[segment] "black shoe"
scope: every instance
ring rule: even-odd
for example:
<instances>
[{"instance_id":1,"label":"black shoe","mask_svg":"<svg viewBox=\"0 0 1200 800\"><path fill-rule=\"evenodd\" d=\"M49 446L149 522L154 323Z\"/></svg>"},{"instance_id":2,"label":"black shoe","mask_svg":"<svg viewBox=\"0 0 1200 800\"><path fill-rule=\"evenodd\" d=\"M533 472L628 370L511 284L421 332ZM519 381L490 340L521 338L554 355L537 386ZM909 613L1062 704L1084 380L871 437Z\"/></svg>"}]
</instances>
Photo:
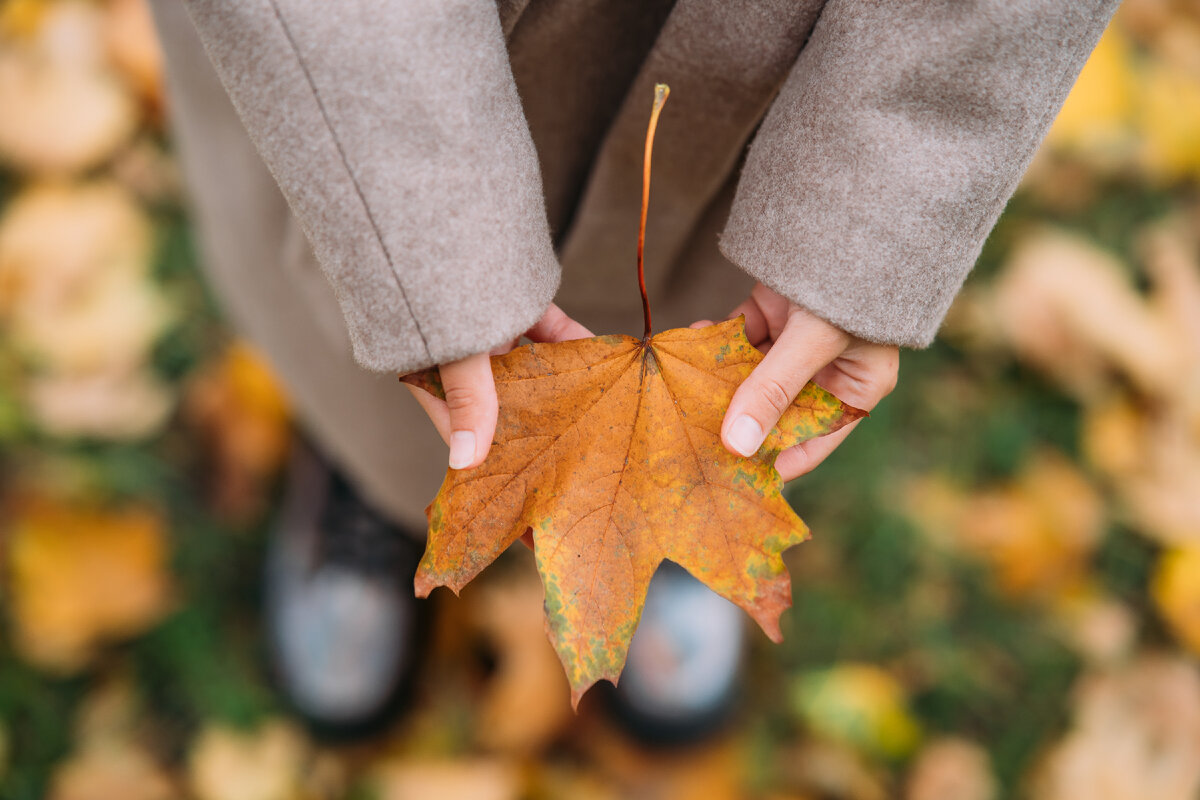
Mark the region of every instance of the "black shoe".
<instances>
[{"instance_id":1,"label":"black shoe","mask_svg":"<svg viewBox=\"0 0 1200 800\"><path fill-rule=\"evenodd\" d=\"M375 732L393 717L411 687L426 628L424 604L414 597L413 578L424 545L364 504L351 487L298 440L294 447L281 514L272 531L266 562L266 624L276 676L290 705L309 722L315 733L326 738L351 738Z\"/></svg>"},{"instance_id":2,"label":"black shoe","mask_svg":"<svg viewBox=\"0 0 1200 800\"><path fill-rule=\"evenodd\" d=\"M644 744L670 746L694 743L718 734L734 714L741 687L744 659L746 622L744 613L672 562L664 562L652 579L639 626L631 644L627 662L616 688L603 692L609 712L630 735Z\"/></svg>"}]
</instances>

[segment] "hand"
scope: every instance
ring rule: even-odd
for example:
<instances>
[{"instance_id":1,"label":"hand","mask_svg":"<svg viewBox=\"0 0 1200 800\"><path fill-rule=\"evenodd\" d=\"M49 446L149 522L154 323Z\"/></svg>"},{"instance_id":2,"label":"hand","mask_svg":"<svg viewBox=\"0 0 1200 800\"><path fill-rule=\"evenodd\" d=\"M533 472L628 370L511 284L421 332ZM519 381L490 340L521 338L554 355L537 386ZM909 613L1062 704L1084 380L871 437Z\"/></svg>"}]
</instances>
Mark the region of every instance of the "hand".
<instances>
[{"instance_id":1,"label":"hand","mask_svg":"<svg viewBox=\"0 0 1200 800\"><path fill-rule=\"evenodd\" d=\"M752 456L809 379L847 403L869 411L895 387L898 378L898 347L872 343L850 335L759 283L748 298L728 316L746 315L746 332L750 342L767 355L736 390L722 424L722 442L729 451L745 456ZM825 459L852 431L857 421L832 434L813 439L781 452L774 466L786 482L810 471ZM712 323L700 322L691 327L698 327Z\"/></svg>"},{"instance_id":2,"label":"hand","mask_svg":"<svg viewBox=\"0 0 1200 800\"><path fill-rule=\"evenodd\" d=\"M494 436L498 413L498 404L489 356L506 353L518 345L519 337L487 353L478 354L438 366L446 400L439 399L412 386L408 387L449 446L449 467L456 469L465 469L477 466L485 460ZM543 316L524 336L536 342L554 342L591 337L591 333L552 303Z\"/></svg>"}]
</instances>

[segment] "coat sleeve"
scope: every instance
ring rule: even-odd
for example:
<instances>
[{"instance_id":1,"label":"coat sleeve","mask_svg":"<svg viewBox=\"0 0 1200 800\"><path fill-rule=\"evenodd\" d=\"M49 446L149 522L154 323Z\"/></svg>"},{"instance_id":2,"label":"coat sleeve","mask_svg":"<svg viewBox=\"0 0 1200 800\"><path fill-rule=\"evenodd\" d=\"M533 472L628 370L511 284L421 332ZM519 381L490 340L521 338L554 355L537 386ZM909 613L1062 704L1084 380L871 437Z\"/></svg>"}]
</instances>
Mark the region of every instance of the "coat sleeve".
<instances>
[{"instance_id":1,"label":"coat sleeve","mask_svg":"<svg viewBox=\"0 0 1200 800\"><path fill-rule=\"evenodd\" d=\"M873 341L919 347L928 345L1085 61L1117 6L1116 0L936 0L829 0L750 148L721 244L724 255L769 287L850 332Z\"/></svg>"},{"instance_id":2,"label":"coat sleeve","mask_svg":"<svg viewBox=\"0 0 1200 800\"><path fill-rule=\"evenodd\" d=\"M339 299L348 324L356 359L369 369L403 372L485 351L520 334L537 320L558 289L559 271L546 220L537 159L511 73L494 0L187 0L189 12L223 83L259 151L294 211Z\"/></svg>"}]
</instances>

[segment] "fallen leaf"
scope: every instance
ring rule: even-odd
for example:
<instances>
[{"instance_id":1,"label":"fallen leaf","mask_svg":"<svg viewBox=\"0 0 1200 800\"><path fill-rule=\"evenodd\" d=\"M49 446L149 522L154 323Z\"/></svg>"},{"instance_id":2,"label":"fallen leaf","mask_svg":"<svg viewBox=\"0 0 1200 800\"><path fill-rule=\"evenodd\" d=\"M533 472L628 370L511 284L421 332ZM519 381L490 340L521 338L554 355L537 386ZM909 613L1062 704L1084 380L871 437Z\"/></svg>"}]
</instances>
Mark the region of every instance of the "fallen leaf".
<instances>
[{"instance_id":1,"label":"fallen leaf","mask_svg":"<svg viewBox=\"0 0 1200 800\"><path fill-rule=\"evenodd\" d=\"M61 175L76 173L99 165L132 134L138 122L137 108L129 89L104 60L103 17L93 3L56 1L6 27L9 35L0 41L0 159L26 172Z\"/></svg>"},{"instance_id":2,"label":"fallen leaf","mask_svg":"<svg viewBox=\"0 0 1200 800\"><path fill-rule=\"evenodd\" d=\"M40 429L53 436L65 438L82 437L109 440L137 439L154 433L161 429L173 407L173 397L170 387L143 371L130 374L104 374L76 376L48 375L34 375L27 378L26 395L31 414Z\"/></svg>"},{"instance_id":3,"label":"fallen leaf","mask_svg":"<svg viewBox=\"0 0 1200 800\"><path fill-rule=\"evenodd\" d=\"M40 499L28 499L18 504L9 525L12 531L7 544L14 640L18 651L32 663L67 673L83 666L99 644L108 639L130 636L147 629L168 611L170 597L166 544L161 517L144 507L114 510L64 506Z\"/></svg>"},{"instance_id":4,"label":"fallen leaf","mask_svg":"<svg viewBox=\"0 0 1200 800\"><path fill-rule=\"evenodd\" d=\"M1128 398L1120 397L1101 402L1093 403L1085 407L1081 433L1081 444L1083 452L1089 462L1106 475L1123 480L1143 470L1146 463L1146 442L1148 423L1145 417L1145 410Z\"/></svg>"},{"instance_id":5,"label":"fallen leaf","mask_svg":"<svg viewBox=\"0 0 1200 800\"><path fill-rule=\"evenodd\" d=\"M1088 411L1083 430L1084 449L1090 460L1104 473L1120 501L1119 511L1142 533L1167 545L1200 545L1200 506L1194 499L1200 495L1200 437L1189 422L1163 406L1154 408L1124 400L1118 400Z\"/></svg>"},{"instance_id":6,"label":"fallen leaf","mask_svg":"<svg viewBox=\"0 0 1200 800\"><path fill-rule=\"evenodd\" d=\"M0 314L6 313L60 317L66 309L95 292L93 285L116 274L145 281L152 260L153 236L152 225L129 191L110 181L95 181L80 185L45 183L26 187L7 204L0 220Z\"/></svg>"},{"instance_id":7,"label":"fallen leaf","mask_svg":"<svg viewBox=\"0 0 1200 800\"><path fill-rule=\"evenodd\" d=\"M56 768L46 800L112 800L117 797L123 800L175 800L182 796L165 772L144 750L130 743L123 743L118 746L93 747L86 749Z\"/></svg>"},{"instance_id":8,"label":"fallen leaf","mask_svg":"<svg viewBox=\"0 0 1200 800\"><path fill-rule=\"evenodd\" d=\"M1186 360L1169 326L1137 291L1118 260L1081 237L1045 229L1025 238L1015 249L995 287L995 310L1002 330L1017 356L1046 372L1082 400L1091 400L1109 391L1113 366L1128 376L1133 383L1149 394L1164 394L1186 367Z\"/></svg>"},{"instance_id":9,"label":"fallen leaf","mask_svg":"<svg viewBox=\"0 0 1200 800\"><path fill-rule=\"evenodd\" d=\"M608 789L623 800L657 800L661 798L700 798L704 800L740 800L747 796L746 786L750 779L746 739L728 734L698 742L686 747L650 747L633 740L602 715L584 714L575 738L581 744L583 761L592 773L603 777ZM575 795L546 793L548 797L575 797Z\"/></svg>"},{"instance_id":10,"label":"fallen leaf","mask_svg":"<svg viewBox=\"0 0 1200 800\"><path fill-rule=\"evenodd\" d=\"M1200 77L1163 60L1155 60L1148 65L1140 89L1141 108L1137 117L1141 136L1141 159L1147 174L1165 183L1179 182L1200 176L1200 138L1196 133L1200 128Z\"/></svg>"},{"instance_id":11,"label":"fallen leaf","mask_svg":"<svg viewBox=\"0 0 1200 800\"><path fill-rule=\"evenodd\" d=\"M1200 792L1200 678L1195 665L1183 659L1145 655L1123 671L1085 676L1077 687L1073 730L1052 749L1036 774L1031 795L1036 800L1061 800L1065 798L1104 798L1108 800L1194 800Z\"/></svg>"},{"instance_id":12,"label":"fallen leaf","mask_svg":"<svg viewBox=\"0 0 1200 800\"><path fill-rule=\"evenodd\" d=\"M885 800L894 796L882 771L868 764L862 755L841 743L830 741L814 740L786 749L781 753L776 769L791 790L800 792L802 798L835 798L839 800Z\"/></svg>"},{"instance_id":13,"label":"fallen leaf","mask_svg":"<svg viewBox=\"0 0 1200 800\"><path fill-rule=\"evenodd\" d=\"M72 374L127 371L146 363L153 345L168 322L170 313L165 300L158 288L149 281L118 272L113 272L90 281L87 289L78 293L67 302L53 308L30 306L22 307L14 316L11 328L12 343L34 364L49 371Z\"/></svg>"},{"instance_id":14,"label":"fallen leaf","mask_svg":"<svg viewBox=\"0 0 1200 800\"><path fill-rule=\"evenodd\" d=\"M520 771L516 763L488 758L473 758L454 761L397 761L377 768L374 781L377 797L381 800L407 800L411 798L438 798L442 800L515 800L523 795Z\"/></svg>"},{"instance_id":15,"label":"fallen leaf","mask_svg":"<svg viewBox=\"0 0 1200 800\"><path fill-rule=\"evenodd\" d=\"M473 470L450 470L428 512L430 527L427 550L416 575L416 593L425 597L437 585L459 590L527 530L532 530L536 559L543 582L548 633L566 669L575 703L596 680L619 678L653 572L665 558L676 562L718 593L747 610L773 640L780 641L779 616L790 604L790 583L781 553L808 538L808 530L781 495L782 483L773 463L784 448L836 430L864 415L813 384L807 385L753 458L733 456L720 442L721 419L736 388L763 358L746 337L742 318L701 329L672 329L645 341L626 336L606 336L560 343L528 345L491 359L501 412L488 461ZM404 376L403 381L435 393L441 391L435 370Z\"/></svg>"},{"instance_id":16,"label":"fallen leaf","mask_svg":"<svg viewBox=\"0 0 1200 800\"><path fill-rule=\"evenodd\" d=\"M197 438L205 459L211 503L228 519L247 520L264 509L268 486L287 454L292 434L287 400L277 380L259 355L245 343L234 343L217 362L206 368L189 383L183 405L185 419L198 433Z\"/></svg>"},{"instance_id":17,"label":"fallen leaf","mask_svg":"<svg viewBox=\"0 0 1200 800\"><path fill-rule=\"evenodd\" d=\"M308 757L309 745L295 727L282 721L271 721L249 733L218 725L212 725L204 729L193 743L188 761L189 786L197 800L291 800L299 795L302 771Z\"/></svg>"},{"instance_id":18,"label":"fallen leaf","mask_svg":"<svg viewBox=\"0 0 1200 800\"><path fill-rule=\"evenodd\" d=\"M571 713L566 701L566 681L556 656L546 639L542 610L542 589L530 558L521 564L528 569L514 570L503 579L488 582L471 596L470 616L496 655L496 669L489 677L485 694L479 703L474 727L481 744L488 748L520 755L534 753L547 746L569 721Z\"/></svg>"},{"instance_id":19,"label":"fallen leaf","mask_svg":"<svg viewBox=\"0 0 1200 800\"><path fill-rule=\"evenodd\" d=\"M919 724L909 711L904 687L887 671L870 664L845 663L798 676L792 687L791 698L793 708L811 729L833 741L851 745L869 754L895 758L907 755L918 744L921 734Z\"/></svg>"},{"instance_id":20,"label":"fallen leaf","mask_svg":"<svg viewBox=\"0 0 1200 800\"><path fill-rule=\"evenodd\" d=\"M124 800L174 800L182 795L172 778L148 752L140 735L145 722L144 711L130 675L119 672L103 677L77 708L73 727L75 754L55 768L48 800L108 800L115 797Z\"/></svg>"},{"instance_id":21,"label":"fallen leaf","mask_svg":"<svg viewBox=\"0 0 1200 800\"><path fill-rule=\"evenodd\" d=\"M1164 319L1181 353L1180 362L1184 367L1167 388L1167 395L1161 399L1190 425L1192 435L1200 448L1200 237L1186 219L1176 218L1150 228L1140 240L1146 271L1152 280L1152 302L1155 313Z\"/></svg>"},{"instance_id":22,"label":"fallen leaf","mask_svg":"<svg viewBox=\"0 0 1200 800\"><path fill-rule=\"evenodd\" d=\"M155 110L160 109L163 101L163 56L150 12L147 0L108 0L104 23L106 44L112 61L127 77L129 81Z\"/></svg>"},{"instance_id":23,"label":"fallen leaf","mask_svg":"<svg viewBox=\"0 0 1200 800\"><path fill-rule=\"evenodd\" d=\"M81 750L117 746L135 741L139 727L144 721L144 708L131 675L119 673L101 678L76 709L73 729L75 745Z\"/></svg>"},{"instance_id":24,"label":"fallen leaf","mask_svg":"<svg viewBox=\"0 0 1200 800\"><path fill-rule=\"evenodd\" d=\"M1133 68L1133 46L1119 26L1113 25L1105 32L1083 68L1046 137L1045 146L1053 150L1067 150L1082 156L1099 168L1109 170L1121 165L1136 144L1130 124L1134 111L1138 85Z\"/></svg>"},{"instance_id":25,"label":"fallen leaf","mask_svg":"<svg viewBox=\"0 0 1200 800\"><path fill-rule=\"evenodd\" d=\"M998 787L987 752L975 742L956 738L943 738L931 742L920 751L908 777L905 796L906 800L993 800L998 794Z\"/></svg>"},{"instance_id":26,"label":"fallen leaf","mask_svg":"<svg viewBox=\"0 0 1200 800\"><path fill-rule=\"evenodd\" d=\"M1112 665L1126 660L1137 640L1139 618L1128 606L1089 587L1072 595L1063 598L1055 610L1061 637L1081 656L1093 665Z\"/></svg>"},{"instance_id":27,"label":"fallen leaf","mask_svg":"<svg viewBox=\"0 0 1200 800\"><path fill-rule=\"evenodd\" d=\"M1193 652L1200 653L1200 546L1183 547L1166 550L1160 558L1153 577L1151 594L1162 616L1176 636Z\"/></svg>"},{"instance_id":28,"label":"fallen leaf","mask_svg":"<svg viewBox=\"0 0 1200 800\"><path fill-rule=\"evenodd\" d=\"M1105 518L1102 497L1083 474L1069 460L1052 450L1036 453L1013 480L969 493L939 476L930 476L911 483L905 493L906 512L926 531L930 541L948 549L964 551L980 559L992 570L998 589L1017 600L1059 598L1079 587L1087 574L1089 560L1103 534Z\"/></svg>"}]
</instances>

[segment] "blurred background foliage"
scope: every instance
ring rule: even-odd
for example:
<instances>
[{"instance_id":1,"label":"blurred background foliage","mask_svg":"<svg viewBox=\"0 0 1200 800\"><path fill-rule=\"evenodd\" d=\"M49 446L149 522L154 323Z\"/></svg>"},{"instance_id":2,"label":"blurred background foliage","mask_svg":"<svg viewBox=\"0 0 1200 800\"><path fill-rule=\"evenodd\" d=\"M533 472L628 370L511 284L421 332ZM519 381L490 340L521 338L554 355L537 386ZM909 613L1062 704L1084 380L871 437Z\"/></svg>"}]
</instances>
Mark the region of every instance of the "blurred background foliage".
<instances>
[{"instance_id":1,"label":"blurred background foliage","mask_svg":"<svg viewBox=\"0 0 1200 800\"><path fill-rule=\"evenodd\" d=\"M1128 0L1096 50L932 349L903 355L900 387L823 468L790 488L816 538L789 554L796 595L782 647L755 639L742 712L725 736L685 751L648 751L623 738L588 701L578 718L568 712L566 683L542 632L539 586L526 554L514 552L456 600L439 598L436 636L415 708L387 734L362 746L318 745L289 716L269 683L259 626L259 575L263 535L290 435L287 403L260 359L225 328L200 279L164 123L160 56L142 0L7 0L0 8L0 798L278 800L289 798L755 798L824 800L1179 799L1200 797L1200 309L1200 5L1174 0Z\"/></svg>"}]
</instances>

